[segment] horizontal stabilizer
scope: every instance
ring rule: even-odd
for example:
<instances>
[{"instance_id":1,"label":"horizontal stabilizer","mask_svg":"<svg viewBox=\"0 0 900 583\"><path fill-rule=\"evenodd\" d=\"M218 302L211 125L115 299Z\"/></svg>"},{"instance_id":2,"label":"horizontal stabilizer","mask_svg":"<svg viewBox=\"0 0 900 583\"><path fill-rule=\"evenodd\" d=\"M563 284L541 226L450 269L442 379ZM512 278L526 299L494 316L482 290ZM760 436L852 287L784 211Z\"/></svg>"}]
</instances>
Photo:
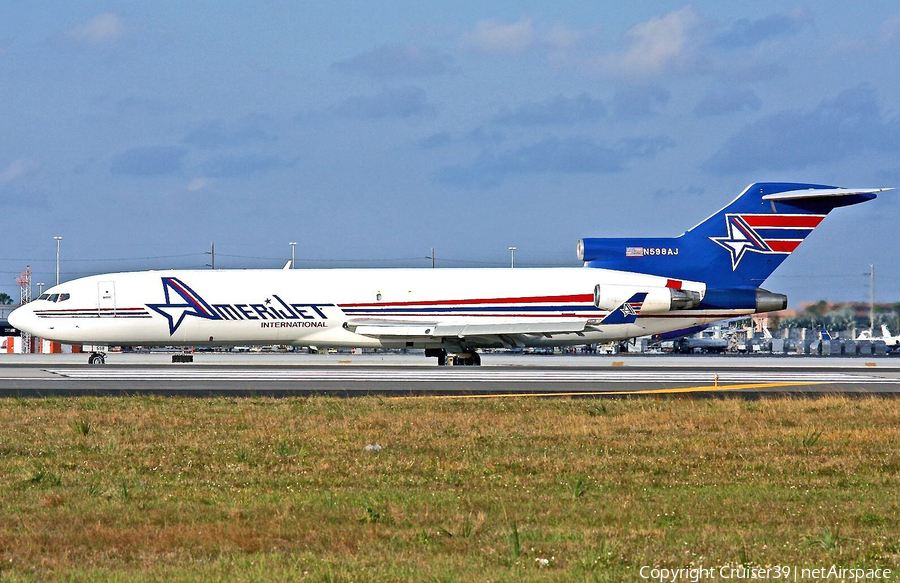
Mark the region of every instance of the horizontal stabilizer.
<instances>
[{"instance_id":1,"label":"horizontal stabilizer","mask_svg":"<svg viewBox=\"0 0 900 583\"><path fill-rule=\"evenodd\" d=\"M886 191L893 190L893 188L856 189L848 188L808 188L810 189L794 190L770 194L762 196L762 200L779 201L809 199L827 197L836 197L860 195L875 194Z\"/></svg>"}]
</instances>

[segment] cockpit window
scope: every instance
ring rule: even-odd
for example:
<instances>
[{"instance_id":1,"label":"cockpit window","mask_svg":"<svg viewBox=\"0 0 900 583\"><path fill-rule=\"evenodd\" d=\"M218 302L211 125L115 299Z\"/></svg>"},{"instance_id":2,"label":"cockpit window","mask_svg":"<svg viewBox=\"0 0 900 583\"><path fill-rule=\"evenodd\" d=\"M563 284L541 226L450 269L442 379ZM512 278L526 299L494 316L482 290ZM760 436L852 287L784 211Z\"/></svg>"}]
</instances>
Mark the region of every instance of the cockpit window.
<instances>
[{"instance_id":1,"label":"cockpit window","mask_svg":"<svg viewBox=\"0 0 900 583\"><path fill-rule=\"evenodd\" d=\"M52 302L62 302L67 300L71 297L69 293L52 294L48 293L44 293L39 296L38 300L44 300Z\"/></svg>"}]
</instances>

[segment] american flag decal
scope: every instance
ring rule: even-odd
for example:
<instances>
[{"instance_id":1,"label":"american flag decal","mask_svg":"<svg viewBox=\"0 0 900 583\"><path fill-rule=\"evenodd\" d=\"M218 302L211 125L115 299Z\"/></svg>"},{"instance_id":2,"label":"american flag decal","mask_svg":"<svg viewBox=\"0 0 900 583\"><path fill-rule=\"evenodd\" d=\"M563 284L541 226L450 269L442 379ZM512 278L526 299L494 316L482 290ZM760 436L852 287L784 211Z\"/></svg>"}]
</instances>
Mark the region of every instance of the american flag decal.
<instances>
[{"instance_id":1,"label":"american flag decal","mask_svg":"<svg viewBox=\"0 0 900 583\"><path fill-rule=\"evenodd\" d=\"M625 252L626 257L644 257L644 251L643 247L627 247Z\"/></svg>"}]
</instances>

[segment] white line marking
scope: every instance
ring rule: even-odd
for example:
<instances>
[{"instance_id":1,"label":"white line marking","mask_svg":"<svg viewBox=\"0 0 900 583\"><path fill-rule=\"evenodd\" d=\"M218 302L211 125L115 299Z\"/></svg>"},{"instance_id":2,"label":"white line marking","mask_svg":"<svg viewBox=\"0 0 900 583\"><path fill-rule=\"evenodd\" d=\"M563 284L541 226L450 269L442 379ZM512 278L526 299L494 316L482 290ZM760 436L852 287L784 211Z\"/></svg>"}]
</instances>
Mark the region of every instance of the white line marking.
<instances>
[{"instance_id":1,"label":"white line marking","mask_svg":"<svg viewBox=\"0 0 900 583\"><path fill-rule=\"evenodd\" d=\"M148 380L293 381L419 382L548 382L585 383L595 382L644 383L713 383L717 375L713 372L677 371L658 372L650 371L569 371L563 370L543 371L487 370L369 370L325 369L303 370L255 370L235 369L221 370L199 369L151 369L76 368L72 369L44 369L49 373L66 378L84 380ZM718 383L745 383L814 382L872 384L900 383L900 379L886 378L861 374L828 372L725 371L718 373Z\"/></svg>"}]
</instances>

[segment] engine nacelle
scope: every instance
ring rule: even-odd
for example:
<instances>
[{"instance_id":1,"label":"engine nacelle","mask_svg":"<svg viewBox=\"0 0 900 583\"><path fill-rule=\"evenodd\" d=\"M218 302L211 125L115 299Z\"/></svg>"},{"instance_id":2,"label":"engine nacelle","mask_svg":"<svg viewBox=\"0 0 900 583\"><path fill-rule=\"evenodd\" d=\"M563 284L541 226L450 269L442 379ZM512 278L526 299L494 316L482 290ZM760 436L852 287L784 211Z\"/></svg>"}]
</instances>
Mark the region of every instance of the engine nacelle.
<instances>
[{"instance_id":1,"label":"engine nacelle","mask_svg":"<svg viewBox=\"0 0 900 583\"><path fill-rule=\"evenodd\" d=\"M757 313L771 312L786 309L788 300L786 295L772 292L759 287L759 289L707 289L704 295L703 304L703 309L720 309L731 310L735 309L746 310L751 310Z\"/></svg>"},{"instance_id":2,"label":"engine nacelle","mask_svg":"<svg viewBox=\"0 0 900 583\"><path fill-rule=\"evenodd\" d=\"M700 292L690 290L676 289L658 286L645 286L610 284L597 284L594 289L594 305L598 308L611 311L617 308L637 293L648 293L640 310L640 314L651 313L659 313L682 309L690 309L698 306L702 299Z\"/></svg>"},{"instance_id":3,"label":"engine nacelle","mask_svg":"<svg viewBox=\"0 0 900 583\"><path fill-rule=\"evenodd\" d=\"M761 288L756 290L755 294L756 298L756 312L760 313L784 310L787 306L788 300L786 295L772 292Z\"/></svg>"}]
</instances>

